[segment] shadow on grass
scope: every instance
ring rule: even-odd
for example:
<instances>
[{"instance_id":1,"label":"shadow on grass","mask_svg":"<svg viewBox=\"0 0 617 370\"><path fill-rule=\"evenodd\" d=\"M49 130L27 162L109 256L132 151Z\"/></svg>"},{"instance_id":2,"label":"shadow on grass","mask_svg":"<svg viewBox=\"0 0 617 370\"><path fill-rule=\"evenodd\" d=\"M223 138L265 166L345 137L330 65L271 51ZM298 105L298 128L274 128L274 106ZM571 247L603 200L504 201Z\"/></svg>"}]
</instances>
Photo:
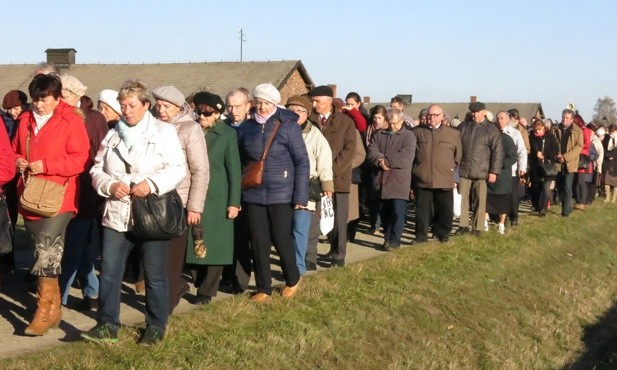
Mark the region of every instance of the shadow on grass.
<instances>
[{"instance_id":1,"label":"shadow on grass","mask_svg":"<svg viewBox=\"0 0 617 370\"><path fill-rule=\"evenodd\" d=\"M613 369L617 368L617 302L613 302L613 306L607 311L596 322L585 327L583 333L581 340L585 344L585 349L575 361L565 366L564 369L569 370L598 369Z\"/></svg>"}]
</instances>

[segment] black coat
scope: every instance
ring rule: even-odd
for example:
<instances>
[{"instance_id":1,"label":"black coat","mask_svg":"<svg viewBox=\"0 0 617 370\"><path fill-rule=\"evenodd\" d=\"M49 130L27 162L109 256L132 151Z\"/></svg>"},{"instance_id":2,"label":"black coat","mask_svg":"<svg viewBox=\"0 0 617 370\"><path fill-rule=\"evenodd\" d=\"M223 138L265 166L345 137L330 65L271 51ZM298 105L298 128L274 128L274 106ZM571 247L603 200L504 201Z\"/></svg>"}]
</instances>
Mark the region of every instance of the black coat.
<instances>
[{"instance_id":1,"label":"black coat","mask_svg":"<svg viewBox=\"0 0 617 370\"><path fill-rule=\"evenodd\" d=\"M555 163L560 150L556 137L549 131L546 129L543 136L536 136L535 132L529 136L530 144L530 151L528 163L529 169L529 175L533 183L534 182L543 181L544 176L540 168L541 163L537 156L537 152L542 152L545 160L549 160ZM547 178L551 179L552 177Z\"/></svg>"}]
</instances>

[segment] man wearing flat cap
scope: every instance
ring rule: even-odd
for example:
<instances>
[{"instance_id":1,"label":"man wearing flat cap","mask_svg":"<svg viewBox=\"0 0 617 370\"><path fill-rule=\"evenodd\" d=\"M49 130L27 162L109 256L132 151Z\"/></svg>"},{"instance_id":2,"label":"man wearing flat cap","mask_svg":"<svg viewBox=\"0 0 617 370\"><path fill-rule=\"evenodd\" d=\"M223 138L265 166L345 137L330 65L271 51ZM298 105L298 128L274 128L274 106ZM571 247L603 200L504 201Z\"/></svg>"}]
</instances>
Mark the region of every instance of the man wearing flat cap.
<instances>
[{"instance_id":1,"label":"man wearing flat cap","mask_svg":"<svg viewBox=\"0 0 617 370\"><path fill-rule=\"evenodd\" d=\"M334 228L329 235L331 246L330 254L332 258L331 262L333 267L341 267L345 265L347 237L347 221L349 210L349 195L351 186L352 164L356 149L356 129L354 121L348 116L341 112L336 112L333 103L333 90L327 86L318 86L308 92L312 102L313 112L310 119L320 125L322 132L329 144L332 151L334 182L334 199L335 223Z\"/></svg>"},{"instance_id":2,"label":"man wearing flat cap","mask_svg":"<svg viewBox=\"0 0 617 370\"><path fill-rule=\"evenodd\" d=\"M481 102L473 102L468 106L471 113L471 120L466 121L459 126L462 144L462 157L459 169L460 182L459 191L462 197L460 222L457 234L461 235L470 232L469 201L472 190L475 205L473 213L473 222L471 229L474 236L485 230L484 223L484 216L486 207L487 183L494 183L501 171L503 156L501 134L495 125L491 124L486 118L486 105Z\"/></svg>"}]
</instances>

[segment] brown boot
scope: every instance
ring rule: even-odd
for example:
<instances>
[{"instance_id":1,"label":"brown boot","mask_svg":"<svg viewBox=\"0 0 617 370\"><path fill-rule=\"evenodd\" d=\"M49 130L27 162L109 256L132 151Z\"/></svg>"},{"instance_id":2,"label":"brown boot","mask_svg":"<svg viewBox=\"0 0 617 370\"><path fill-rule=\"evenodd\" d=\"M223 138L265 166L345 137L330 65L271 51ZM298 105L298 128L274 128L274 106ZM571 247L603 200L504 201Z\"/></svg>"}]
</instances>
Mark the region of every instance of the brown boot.
<instances>
[{"instance_id":1,"label":"brown boot","mask_svg":"<svg viewBox=\"0 0 617 370\"><path fill-rule=\"evenodd\" d=\"M54 285L54 293L52 299L52 304L50 310L50 328L57 328L60 323L62 318L61 303L61 299L60 290L57 277L56 277L53 283Z\"/></svg>"},{"instance_id":2,"label":"brown boot","mask_svg":"<svg viewBox=\"0 0 617 370\"><path fill-rule=\"evenodd\" d=\"M607 203L611 201L611 187L610 185L606 185L604 186L605 190L605 197L604 202Z\"/></svg>"},{"instance_id":3,"label":"brown boot","mask_svg":"<svg viewBox=\"0 0 617 370\"><path fill-rule=\"evenodd\" d=\"M25 330L25 334L41 336L46 334L51 325L50 312L55 292L54 285L58 287L57 277L38 277L37 300L37 309L33 319L30 324Z\"/></svg>"}]
</instances>

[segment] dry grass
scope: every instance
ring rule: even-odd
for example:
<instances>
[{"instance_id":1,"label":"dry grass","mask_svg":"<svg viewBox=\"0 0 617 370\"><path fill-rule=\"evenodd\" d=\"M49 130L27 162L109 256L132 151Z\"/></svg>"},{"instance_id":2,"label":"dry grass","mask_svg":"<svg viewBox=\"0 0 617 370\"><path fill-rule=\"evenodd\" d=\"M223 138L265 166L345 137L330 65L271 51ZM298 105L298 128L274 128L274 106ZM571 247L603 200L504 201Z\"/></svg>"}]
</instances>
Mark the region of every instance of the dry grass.
<instances>
[{"instance_id":1,"label":"dry grass","mask_svg":"<svg viewBox=\"0 0 617 370\"><path fill-rule=\"evenodd\" d=\"M289 301L278 298L265 305L256 305L241 297L220 301L172 319L166 340L155 348L143 349L136 344L136 329L128 328L121 331L122 345L106 346L78 343L31 355L4 361L1 365L5 369L42 368L79 368L252 369L333 368L352 369L458 369L589 368L595 365L610 367L613 353L617 346L613 332L617 319L614 282L617 278L615 246L617 207L598 203L584 213L576 213L567 220L552 214L543 220L529 216L518 229L509 231L505 238L492 232L477 239L470 236L454 238L448 245L428 244L399 251L341 269L331 270L306 278L299 297Z\"/></svg>"}]
</instances>

